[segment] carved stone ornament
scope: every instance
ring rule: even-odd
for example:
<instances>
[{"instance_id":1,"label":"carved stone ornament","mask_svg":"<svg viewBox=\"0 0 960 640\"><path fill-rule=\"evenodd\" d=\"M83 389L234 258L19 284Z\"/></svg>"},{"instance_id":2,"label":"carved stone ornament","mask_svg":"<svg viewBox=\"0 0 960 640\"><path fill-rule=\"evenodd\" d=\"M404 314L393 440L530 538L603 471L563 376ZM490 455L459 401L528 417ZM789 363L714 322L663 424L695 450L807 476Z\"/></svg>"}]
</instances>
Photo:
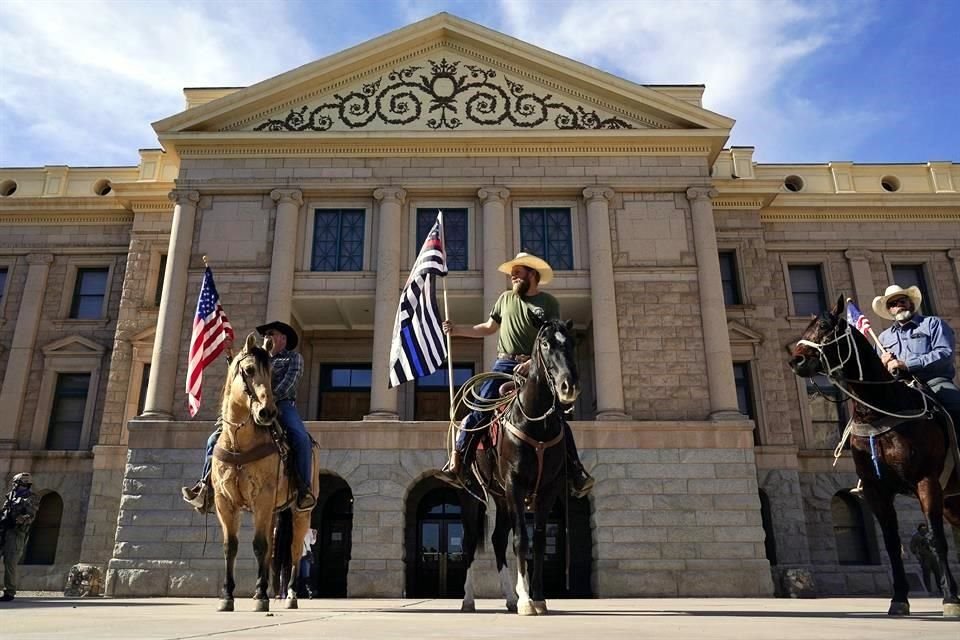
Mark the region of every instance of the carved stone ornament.
<instances>
[{"instance_id":1,"label":"carved stone ornament","mask_svg":"<svg viewBox=\"0 0 960 640\"><path fill-rule=\"evenodd\" d=\"M332 101L311 108L308 104L293 110L283 119L268 119L255 127L254 131L328 131L338 122L350 129L361 129L377 121L394 125L408 125L426 116L426 127L435 130L453 130L465 125L464 119L478 126L494 126L507 124L520 128L533 128L552 125L560 130L613 129L633 129L633 125L617 117L604 117L579 105L573 106L549 93L538 95L505 76L501 78L496 70L444 58L437 62L428 59L429 69L422 66L411 66L393 70L386 76L365 84L357 91L334 95Z\"/></svg>"}]
</instances>

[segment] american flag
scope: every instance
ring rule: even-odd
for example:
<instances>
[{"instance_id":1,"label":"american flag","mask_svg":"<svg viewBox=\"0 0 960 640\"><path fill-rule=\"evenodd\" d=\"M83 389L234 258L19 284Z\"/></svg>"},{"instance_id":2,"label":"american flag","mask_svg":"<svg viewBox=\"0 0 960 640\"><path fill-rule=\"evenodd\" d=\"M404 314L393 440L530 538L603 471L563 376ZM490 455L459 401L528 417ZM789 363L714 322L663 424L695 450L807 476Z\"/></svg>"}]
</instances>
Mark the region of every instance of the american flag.
<instances>
[{"instance_id":1,"label":"american flag","mask_svg":"<svg viewBox=\"0 0 960 640\"><path fill-rule=\"evenodd\" d=\"M859 309L852 300L847 303L847 322L852 325L865 336L867 336L871 328L870 321Z\"/></svg>"},{"instance_id":2,"label":"american flag","mask_svg":"<svg viewBox=\"0 0 960 640\"><path fill-rule=\"evenodd\" d=\"M190 416L194 417L200 408L203 370L223 352L225 341L234 339L234 331L221 306L211 270L206 267L198 301L196 314L194 318L187 375L186 390L188 398L188 408Z\"/></svg>"},{"instance_id":3,"label":"american flag","mask_svg":"<svg viewBox=\"0 0 960 640\"><path fill-rule=\"evenodd\" d=\"M431 374L441 366L447 357L446 339L442 331L442 323L436 299L434 284L437 276L443 277L448 273L444 246L442 212L438 212L437 219L426 238L401 294L399 307L396 316L391 350L389 387L394 387L411 380Z\"/></svg>"}]
</instances>

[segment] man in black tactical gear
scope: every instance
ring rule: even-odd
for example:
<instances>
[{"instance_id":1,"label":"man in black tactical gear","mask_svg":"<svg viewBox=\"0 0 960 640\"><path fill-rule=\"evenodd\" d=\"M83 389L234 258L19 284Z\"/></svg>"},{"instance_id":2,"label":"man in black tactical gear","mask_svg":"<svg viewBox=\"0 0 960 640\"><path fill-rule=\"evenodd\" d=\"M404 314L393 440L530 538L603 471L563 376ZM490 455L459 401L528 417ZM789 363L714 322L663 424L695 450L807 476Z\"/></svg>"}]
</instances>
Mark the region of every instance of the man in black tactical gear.
<instances>
[{"instance_id":1,"label":"man in black tactical gear","mask_svg":"<svg viewBox=\"0 0 960 640\"><path fill-rule=\"evenodd\" d=\"M17 588L17 566L25 548L30 527L37 513L37 508L33 501L31 490L32 480L29 473L19 473L14 477L10 492L5 497L0 514L0 553L3 557L4 573L4 589L0 602L8 602L14 599Z\"/></svg>"}]
</instances>

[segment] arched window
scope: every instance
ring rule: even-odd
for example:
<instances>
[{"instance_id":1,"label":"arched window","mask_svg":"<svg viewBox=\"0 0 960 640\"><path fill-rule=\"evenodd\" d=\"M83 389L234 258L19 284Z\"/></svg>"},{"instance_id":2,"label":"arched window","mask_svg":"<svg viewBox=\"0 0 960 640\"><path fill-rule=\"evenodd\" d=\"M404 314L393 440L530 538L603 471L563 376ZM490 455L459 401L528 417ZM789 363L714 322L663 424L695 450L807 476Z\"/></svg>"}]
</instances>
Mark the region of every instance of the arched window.
<instances>
[{"instance_id":1,"label":"arched window","mask_svg":"<svg viewBox=\"0 0 960 640\"><path fill-rule=\"evenodd\" d=\"M40 502L37 515L31 528L22 563L26 565L52 565L55 561L63 508L62 498L56 492L51 492L44 495Z\"/></svg>"},{"instance_id":2,"label":"arched window","mask_svg":"<svg viewBox=\"0 0 960 640\"><path fill-rule=\"evenodd\" d=\"M870 523L865 516L865 512L858 500L850 495L848 491L841 491L834 495L831 501L831 511L838 563L846 565L874 564L873 550L874 546L870 541L871 532L866 526Z\"/></svg>"}]
</instances>

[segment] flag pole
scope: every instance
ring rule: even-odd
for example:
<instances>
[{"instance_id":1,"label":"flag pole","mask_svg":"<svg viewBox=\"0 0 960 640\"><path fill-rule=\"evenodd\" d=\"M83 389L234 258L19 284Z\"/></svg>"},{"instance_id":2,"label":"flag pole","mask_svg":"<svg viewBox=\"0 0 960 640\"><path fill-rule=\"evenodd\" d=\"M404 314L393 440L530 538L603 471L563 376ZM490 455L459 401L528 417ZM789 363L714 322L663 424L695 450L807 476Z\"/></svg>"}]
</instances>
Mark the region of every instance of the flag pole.
<instances>
[{"instance_id":1,"label":"flag pole","mask_svg":"<svg viewBox=\"0 0 960 640\"><path fill-rule=\"evenodd\" d=\"M888 353L887 349L881 343L875 333L871 326L868 330L869 334L873 339L876 345L880 348L883 353ZM847 297L846 301L848 305L854 302L851 298Z\"/></svg>"},{"instance_id":2,"label":"flag pole","mask_svg":"<svg viewBox=\"0 0 960 640\"><path fill-rule=\"evenodd\" d=\"M451 423L454 419L453 408L454 399L453 380L452 347L452 342L450 334L445 334L447 346L448 378L448 383L450 402L450 417ZM444 265L449 269L446 253L444 227L442 210L438 210L438 216L440 231L440 236ZM447 297L446 276L442 280L442 287L444 306L444 319L449 322L448 295Z\"/></svg>"}]
</instances>

